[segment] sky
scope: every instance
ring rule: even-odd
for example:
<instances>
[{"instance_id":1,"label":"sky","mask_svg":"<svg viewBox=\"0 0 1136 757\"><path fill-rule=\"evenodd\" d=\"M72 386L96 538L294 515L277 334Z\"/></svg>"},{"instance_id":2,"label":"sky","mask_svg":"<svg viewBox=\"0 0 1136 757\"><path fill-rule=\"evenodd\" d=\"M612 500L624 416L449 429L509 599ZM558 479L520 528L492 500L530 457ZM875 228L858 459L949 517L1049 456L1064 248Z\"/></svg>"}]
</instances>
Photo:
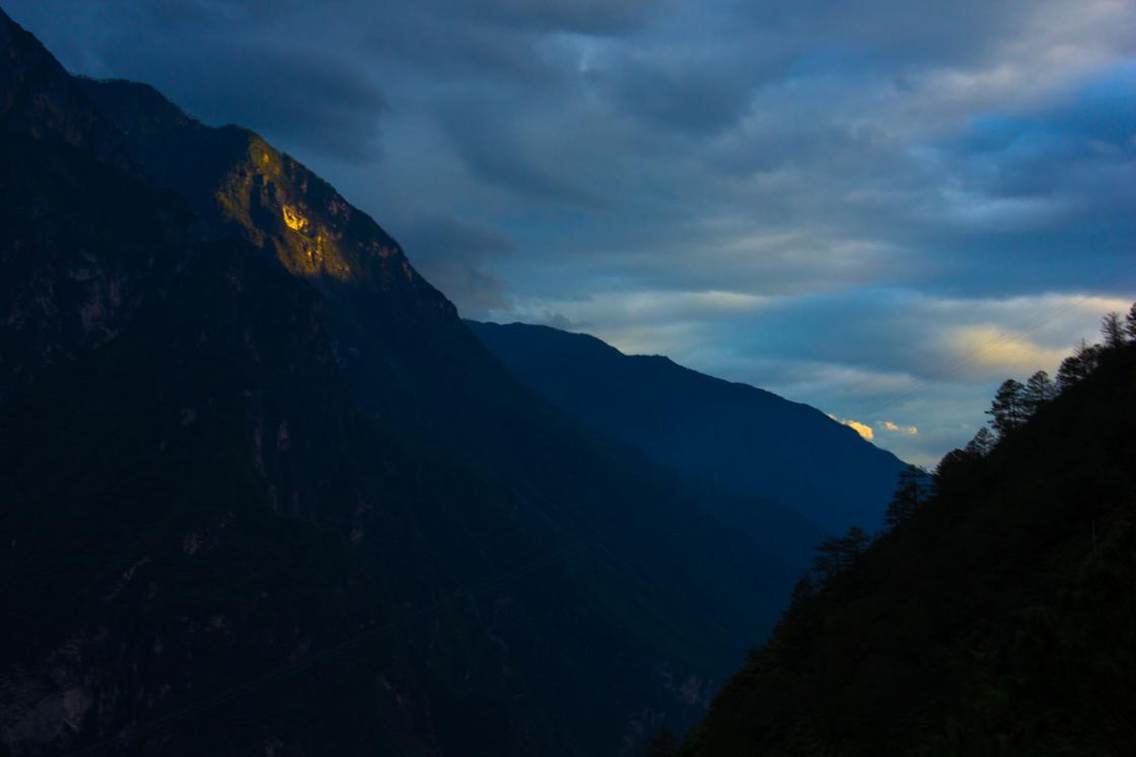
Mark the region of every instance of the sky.
<instances>
[{"instance_id":1,"label":"sky","mask_svg":"<svg viewBox=\"0 0 1136 757\"><path fill-rule=\"evenodd\" d=\"M1136 3L1131 0L858 0L409 0L3 0L5 8L77 74L145 80L206 123L248 125L320 173L399 240L418 269L472 318L543 323L597 335L628 353L666 354L684 365L817 406L910 461L926 465L973 436L998 382L1054 368L1081 338L1095 340L1100 315L1136 300Z\"/></svg>"}]
</instances>

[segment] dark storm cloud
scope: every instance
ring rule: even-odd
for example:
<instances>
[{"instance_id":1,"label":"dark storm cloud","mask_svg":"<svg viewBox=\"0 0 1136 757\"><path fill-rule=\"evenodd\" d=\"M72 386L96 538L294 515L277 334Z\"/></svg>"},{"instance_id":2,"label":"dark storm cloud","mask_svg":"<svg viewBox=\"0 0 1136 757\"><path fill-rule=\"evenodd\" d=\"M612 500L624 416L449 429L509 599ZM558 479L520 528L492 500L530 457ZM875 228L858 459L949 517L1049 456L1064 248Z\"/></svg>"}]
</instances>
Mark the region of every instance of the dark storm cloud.
<instances>
[{"instance_id":1,"label":"dark storm cloud","mask_svg":"<svg viewBox=\"0 0 1136 757\"><path fill-rule=\"evenodd\" d=\"M571 183L561 163L561 155L534 150L526 139L526 134L513 123L499 120L500 115L508 112L506 107L493 108L472 99L458 98L439 113L440 125L451 140L458 154L479 178L491 184L503 186L520 196L553 202L589 206L599 201L584 189Z\"/></svg>"},{"instance_id":2,"label":"dark storm cloud","mask_svg":"<svg viewBox=\"0 0 1136 757\"><path fill-rule=\"evenodd\" d=\"M202 49L183 50L179 59L164 54L162 64L170 67L166 76L185 84L177 84L183 106L207 122L253 124L269 138L346 159L369 159L378 156L380 124L388 103L379 85L343 60L319 51L296 52L265 47L241 47L222 42L209 52L207 65L216 71L202 82L195 77L202 72L197 59ZM109 57L108 64L114 66L115 57Z\"/></svg>"},{"instance_id":3,"label":"dark storm cloud","mask_svg":"<svg viewBox=\"0 0 1136 757\"><path fill-rule=\"evenodd\" d=\"M716 61L664 61L646 62L632 59L624 61L615 69L594 75L595 82L605 88L619 106L637 117L662 127L690 133L696 136L714 133L735 125L748 109L752 85L747 70L734 70Z\"/></svg>"},{"instance_id":4,"label":"dark storm cloud","mask_svg":"<svg viewBox=\"0 0 1136 757\"><path fill-rule=\"evenodd\" d=\"M1039 3L1034 0L958 0L948 3L913 3L906 0L871 0L865 3L850 3L833 0L799 0L795 2L739 2L731 4L736 15L731 16L735 23L743 22L746 28L759 30L766 41L808 65L822 65L843 68L851 61L893 70L928 59L943 63L970 62L1004 40Z\"/></svg>"},{"instance_id":5,"label":"dark storm cloud","mask_svg":"<svg viewBox=\"0 0 1136 757\"><path fill-rule=\"evenodd\" d=\"M440 215L422 214L403 224L399 230L400 239L407 248L414 250L415 265L430 281L450 297L485 310L503 307L507 304L502 282L486 270L486 264L515 252L512 242L493 229L464 222L454 218Z\"/></svg>"},{"instance_id":6,"label":"dark storm cloud","mask_svg":"<svg viewBox=\"0 0 1136 757\"><path fill-rule=\"evenodd\" d=\"M211 124L234 123L246 124L283 143L351 160L376 157L379 144L379 123L387 104L382 87L359 63L296 24L283 24L280 34L270 12L287 7L288 3L177 1L134 3L111 0L98 3L25 3L30 27L43 23L45 42L62 56L65 65L91 75L142 79L152 84L190 113ZM53 45L53 31L80 35ZM66 22L58 27L58 6L67 6Z\"/></svg>"},{"instance_id":7,"label":"dark storm cloud","mask_svg":"<svg viewBox=\"0 0 1136 757\"><path fill-rule=\"evenodd\" d=\"M146 79L200 118L246 123L320 171L400 238L412 260L470 316L537 320L593 330L631 351L668 352L696 367L765 385L876 429L876 440L924 462L971 434L997 376L1047 367L1077 338L1091 335L1098 313L1135 296L1136 182L1136 6L1115 0L960 0L950 3L729 0L422 0L404 2L267 0L17 0L5 6L78 73ZM885 422L920 433L890 433Z\"/></svg>"},{"instance_id":8,"label":"dark storm cloud","mask_svg":"<svg viewBox=\"0 0 1136 757\"><path fill-rule=\"evenodd\" d=\"M590 34L611 34L625 32L639 25L650 11L661 4L660 0L491 0L479 3L471 3L464 0L437 0L425 4L436 6L437 10L460 17L474 23L483 22L495 23L540 31L567 31Z\"/></svg>"},{"instance_id":9,"label":"dark storm cloud","mask_svg":"<svg viewBox=\"0 0 1136 757\"><path fill-rule=\"evenodd\" d=\"M940 145L946 160L963 161L975 178L986 183L991 190L1005 196L1019 196L1046 190L1068 190L1071 182L1077 182L1077 191L1100 192L1097 201L1124 200L1124 193L1118 193L1117 179L1131 178L1130 168L1136 161L1136 96L1136 65L1110 74L1090 83L1074 97L1053 107L1032 113L996 115L977 119L965 133Z\"/></svg>"}]
</instances>

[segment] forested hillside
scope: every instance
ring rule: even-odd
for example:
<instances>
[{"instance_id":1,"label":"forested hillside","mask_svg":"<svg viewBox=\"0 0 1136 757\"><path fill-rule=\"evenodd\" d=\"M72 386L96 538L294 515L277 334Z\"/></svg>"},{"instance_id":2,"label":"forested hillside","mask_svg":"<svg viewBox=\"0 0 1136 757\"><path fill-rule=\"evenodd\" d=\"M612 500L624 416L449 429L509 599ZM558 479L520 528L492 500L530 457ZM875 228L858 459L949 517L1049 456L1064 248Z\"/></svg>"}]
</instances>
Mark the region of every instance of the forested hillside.
<instances>
[{"instance_id":1,"label":"forested hillside","mask_svg":"<svg viewBox=\"0 0 1136 757\"><path fill-rule=\"evenodd\" d=\"M1125 755L1136 740L1136 505L1136 307L1125 322L1113 313L1104 319L1105 344L1083 348L1063 363L1056 385L1043 374L1002 384L991 410L993 432L982 431L968 447L945 456L928 487L917 474L904 477L889 513L890 527L871 543L863 532L825 543L814 570L799 583L792 603L768 643L756 650L714 703L704 723L690 733L681 752L692 757L766 755Z\"/></svg>"}]
</instances>

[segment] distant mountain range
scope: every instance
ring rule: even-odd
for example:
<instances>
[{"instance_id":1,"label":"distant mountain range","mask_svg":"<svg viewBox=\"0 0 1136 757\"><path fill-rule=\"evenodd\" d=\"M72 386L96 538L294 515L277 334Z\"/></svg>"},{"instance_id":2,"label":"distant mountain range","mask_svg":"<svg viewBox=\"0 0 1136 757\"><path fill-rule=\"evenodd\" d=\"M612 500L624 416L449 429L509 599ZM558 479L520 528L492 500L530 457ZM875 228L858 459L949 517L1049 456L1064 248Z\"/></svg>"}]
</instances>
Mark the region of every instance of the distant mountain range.
<instances>
[{"instance_id":1,"label":"distant mountain range","mask_svg":"<svg viewBox=\"0 0 1136 757\"><path fill-rule=\"evenodd\" d=\"M563 412L513 376L459 318L452 304L417 273L396 241L318 177L247 129L199 124L146 85L74 78L29 34L0 12L0 496L0 583L6 614L0 629L0 742L8 753L248 754L575 755L632 754L657 724L692 722L750 643L770 630L800 562L794 551L815 533L790 507L805 511L811 487L789 498L790 484L754 475L750 486L678 464L640 438L599 430L584 412ZM848 471L824 451L847 448L881 461L872 491L887 491L894 461L824 420L811 462L816 478L838 479ZM879 511L860 502L806 511L826 525Z\"/></svg>"},{"instance_id":2,"label":"distant mountain range","mask_svg":"<svg viewBox=\"0 0 1136 757\"><path fill-rule=\"evenodd\" d=\"M769 518L791 519L796 512L829 533L843 533L851 524L873 529L881 525L882 505L890 499L903 461L863 440L856 432L813 408L748 385L728 382L683 367L662 356L628 356L592 336L519 323L504 325L468 321L471 328L521 383L587 426L638 448L654 461L732 492L765 502L750 530L760 534ZM747 514L724 514L728 519L745 521Z\"/></svg>"}]
</instances>

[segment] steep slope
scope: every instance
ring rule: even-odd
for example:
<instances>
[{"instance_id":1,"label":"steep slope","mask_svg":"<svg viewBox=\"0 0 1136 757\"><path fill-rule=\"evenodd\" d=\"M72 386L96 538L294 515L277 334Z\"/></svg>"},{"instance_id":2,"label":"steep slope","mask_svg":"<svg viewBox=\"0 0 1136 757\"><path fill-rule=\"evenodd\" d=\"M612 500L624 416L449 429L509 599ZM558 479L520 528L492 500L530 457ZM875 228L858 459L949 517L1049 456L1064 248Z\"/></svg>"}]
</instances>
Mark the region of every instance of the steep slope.
<instances>
[{"instance_id":1,"label":"steep slope","mask_svg":"<svg viewBox=\"0 0 1136 757\"><path fill-rule=\"evenodd\" d=\"M862 440L855 432L810 407L744 384L727 382L684 368L661 356L627 356L596 338L542 326L469 322L472 329L524 385L589 426L643 450L651 459L739 494L765 500L766 508L754 506L752 530L759 533L767 524L781 522L786 529L799 527L788 513L799 512L831 533L842 533L849 525L877 526L903 464L895 456ZM790 511L778 515L769 505Z\"/></svg>"},{"instance_id":2,"label":"steep slope","mask_svg":"<svg viewBox=\"0 0 1136 757\"><path fill-rule=\"evenodd\" d=\"M12 22L0 8L0 48L3 52L0 68L0 122L8 134L26 135L36 139L50 138L72 147L84 147L122 167L122 136L103 114L99 113L73 83L60 64L31 34Z\"/></svg>"},{"instance_id":3,"label":"steep slope","mask_svg":"<svg viewBox=\"0 0 1136 757\"><path fill-rule=\"evenodd\" d=\"M142 85L74 80L27 34L0 13L0 175L6 231L0 245L0 540L7 621L0 633L0 744L16 755L81 750L154 754L386 752L402 754L614 754L633 747L648 724L691 719L748 638L768 627L784 589L784 569L707 514L699 495L628 449L587 433L520 387L459 320L451 304L415 272L394 240L311 173L245 129L204 127Z\"/></svg>"},{"instance_id":4,"label":"steep slope","mask_svg":"<svg viewBox=\"0 0 1136 757\"><path fill-rule=\"evenodd\" d=\"M945 458L936 479L937 493L907 521L877 541L845 572L815 593L803 587L768 645L756 652L715 702L705 723L690 735L686 755L1125 755L1136 741L1136 558L1136 344L1106 351L1095 373L1040 409L1026 426L1013 432L987 456L959 451Z\"/></svg>"}]
</instances>

